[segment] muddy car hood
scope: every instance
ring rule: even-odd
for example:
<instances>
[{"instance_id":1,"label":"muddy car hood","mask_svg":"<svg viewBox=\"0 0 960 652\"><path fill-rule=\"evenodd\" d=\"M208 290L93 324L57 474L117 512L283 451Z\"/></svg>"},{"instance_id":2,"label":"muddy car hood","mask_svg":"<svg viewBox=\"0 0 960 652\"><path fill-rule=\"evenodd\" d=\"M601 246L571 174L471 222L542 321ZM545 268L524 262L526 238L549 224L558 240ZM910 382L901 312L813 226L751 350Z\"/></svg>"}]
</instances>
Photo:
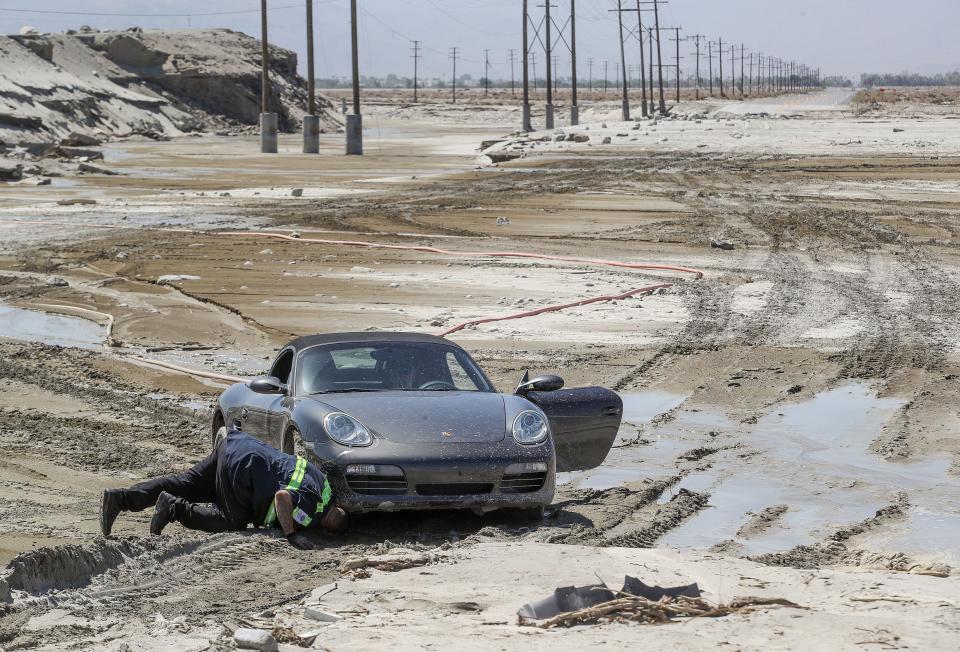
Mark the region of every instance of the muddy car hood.
<instances>
[{"instance_id":1,"label":"muddy car hood","mask_svg":"<svg viewBox=\"0 0 960 652\"><path fill-rule=\"evenodd\" d=\"M398 443L500 442L505 438L507 427L504 400L500 394L483 392L461 392L411 391L407 392L387 392L329 395L318 396L315 400L356 418L380 437Z\"/></svg>"}]
</instances>

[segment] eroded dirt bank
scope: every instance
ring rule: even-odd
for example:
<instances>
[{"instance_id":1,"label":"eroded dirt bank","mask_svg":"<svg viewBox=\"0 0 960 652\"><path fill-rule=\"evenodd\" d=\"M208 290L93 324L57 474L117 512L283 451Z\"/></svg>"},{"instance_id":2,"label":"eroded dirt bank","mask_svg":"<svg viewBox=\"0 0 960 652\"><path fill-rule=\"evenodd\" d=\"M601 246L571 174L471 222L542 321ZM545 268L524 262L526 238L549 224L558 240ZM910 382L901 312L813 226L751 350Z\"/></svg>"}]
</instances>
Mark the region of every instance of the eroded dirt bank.
<instances>
[{"instance_id":1,"label":"eroded dirt bank","mask_svg":"<svg viewBox=\"0 0 960 652\"><path fill-rule=\"evenodd\" d=\"M406 609L429 602L438 622L515 644L597 644L628 635L675 643L670 627L649 631L621 626L533 634L503 617L529 598L613 567L654 580L657 566L670 566L673 578L701 580L714 600L765 590L816 607L812 613L757 613L700 623L690 646L790 647L777 630L838 632L825 645L863 649L860 640L943 649L960 631L956 601L960 450L956 405L960 140L941 140L934 146L873 143L871 155L842 144L864 136L856 116L809 101L816 109L798 119L728 117L660 123L646 141L615 138L630 128L609 122L612 144L540 143L512 163L475 169L474 145L511 127L483 123L424 128L409 117L374 116L380 139L363 160L306 159L289 152L271 160L241 154L253 144L238 139L132 146L116 162L130 174L7 196L1 211L0 308L55 312L105 330L106 322L85 310L112 317L111 346L99 346L104 330L76 334L86 349L9 340L0 341L0 519L0 556L12 561L4 586L15 600L0 614L0 648L159 646L158 640L195 650L224 644L222 623L283 624L316 587L337 580L363 608L330 630L329 645L343 645L354 625L388 640L414 623L409 645L438 633ZM175 529L160 539L145 536L150 512L122 517L111 542L96 537L99 490L188 465L209 449L208 410L218 383L168 373L132 360L134 356L236 374L255 374L290 335L349 328L439 330L463 320L548 305L665 279L677 284L656 295L477 327L452 336L476 355L500 388L509 388L524 369L561 373L571 385L597 382L623 393L627 412L617 447L599 470L567 476L543 522L519 522L507 515L381 515L357 519L353 533L318 553L294 553L283 541L255 533L202 538ZM297 232L303 237L432 245L451 250L516 250L685 265L706 271L702 281L580 264L473 259L216 233L235 228ZM490 561L491 545L504 546L504 570L529 575L527 559L567 559L584 572L572 579L547 561L530 596L504 580L500 599L477 598L480 609L446 606L427 586ZM337 572L341 561L398 549L454 555L457 561L349 582ZM823 132L823 123L849 139L771 154L764 143L779 133ZM47 341L65 324L42 322L17 337ZM55 206L57 198L96 198L92 206ZM875 619L859 639L856 628L868 605ZM939 118L910 128L939 133ZM923 604L918 622L907 618L907 606ZM154 229L187 224L203 233ZM670 129L681 143L659 142Z\"/></svg>"}]
</instances>

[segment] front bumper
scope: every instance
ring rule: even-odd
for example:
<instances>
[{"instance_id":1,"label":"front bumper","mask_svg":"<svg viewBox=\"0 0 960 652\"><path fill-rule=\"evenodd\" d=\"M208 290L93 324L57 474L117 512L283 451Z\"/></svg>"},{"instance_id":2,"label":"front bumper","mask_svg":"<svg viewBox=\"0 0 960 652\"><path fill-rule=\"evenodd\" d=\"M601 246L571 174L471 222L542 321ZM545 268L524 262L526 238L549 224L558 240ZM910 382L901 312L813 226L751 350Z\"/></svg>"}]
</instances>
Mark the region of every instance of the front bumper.
<instances>
[{"instance_id":1,"label":"front bumper","mask_svg":"<svg viewBox=\"0 0 960 652\"><path fill-rule=\"evenodd\" d=\"M386 447L356 448L329 455L322 445L307 444L308 451L316 458L331 460L333 464L324 464L333 478L336 504L351 512L439 509L472 509L527 508L547 506L553 501L555 487L555 464L553 446L549 441L541 446L527 447L511 442L436 444L415 446L394 444ZM376 470L363 468L363 473L346 474L349 465L373 466Z\"/></svg>"}]
</instances>

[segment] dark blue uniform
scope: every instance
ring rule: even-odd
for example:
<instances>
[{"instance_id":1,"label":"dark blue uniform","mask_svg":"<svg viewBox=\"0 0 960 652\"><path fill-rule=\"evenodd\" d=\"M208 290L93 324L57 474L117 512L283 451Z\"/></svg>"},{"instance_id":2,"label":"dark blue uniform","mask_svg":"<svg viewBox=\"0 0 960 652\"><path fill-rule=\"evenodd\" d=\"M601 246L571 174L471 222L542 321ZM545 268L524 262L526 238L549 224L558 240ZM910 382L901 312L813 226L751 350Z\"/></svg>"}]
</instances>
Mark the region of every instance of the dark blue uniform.
<instances>
[{"instance_id":1,"label":"dark blue uniform","mask_svg":"<svg viewBox=\"0 0 960 652\"><path fill-rule=\"evenodd\" d=\"M277 523L274 508L274 495L281 489L288 490L293 500L293 518L301 528L314 526L334 504L331 486L324 473L301 457L284 453L242 432L233 432L206 458L184 473L165 476L137 484L121 492L120 505L125 511L140 511L156 504L158 496L165 491L177 497L173 518L188 528L210 532L245 529L251 523L259 527L274 527Z\"/></svg>"},{"instance_id":2,"label":"dark blue uniform","mask_svg":"<svg viewBox=\"0 0 960 652\"><path fill-rule=\"evenodd\" d=\"M216 481L217 501L229 519L269 527L277 521L273 512L274 495L281 489L286 489L293 498L294 520L303 527L308 527L332 506L332 494L329 482L321 471L302 458L284 453L244 433L235 432L230 434L218 450Z\"/></svg>"}]
</instances>

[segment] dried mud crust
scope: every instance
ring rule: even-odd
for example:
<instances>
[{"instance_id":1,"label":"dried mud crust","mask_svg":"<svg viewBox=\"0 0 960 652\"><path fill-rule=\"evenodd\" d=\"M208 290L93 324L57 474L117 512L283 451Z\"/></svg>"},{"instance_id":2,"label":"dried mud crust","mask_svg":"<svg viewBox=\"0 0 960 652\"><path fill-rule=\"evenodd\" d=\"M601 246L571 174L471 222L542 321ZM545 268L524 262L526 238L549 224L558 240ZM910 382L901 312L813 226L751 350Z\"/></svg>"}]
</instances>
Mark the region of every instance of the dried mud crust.
<instances>
[{"instance_id":1,"label":"dried mud crust","mask_svg":"<svg viewBox=\"0 0 960 652\"><path fill-rule=\"evenodd\" d=\"M205 454L208 425L203 417L194 411L175 407L147 397L142 390L124 386L114 377L96 367L98 353L64 349L36 344L0 343L0 378L13 380L87 402L98 418L64 416L19 410L15 407L0 408L0 439L8 453L32 453L69 468L108 473L137 472L148 474L167 472Z\"/></svg>"}]
</instances>

